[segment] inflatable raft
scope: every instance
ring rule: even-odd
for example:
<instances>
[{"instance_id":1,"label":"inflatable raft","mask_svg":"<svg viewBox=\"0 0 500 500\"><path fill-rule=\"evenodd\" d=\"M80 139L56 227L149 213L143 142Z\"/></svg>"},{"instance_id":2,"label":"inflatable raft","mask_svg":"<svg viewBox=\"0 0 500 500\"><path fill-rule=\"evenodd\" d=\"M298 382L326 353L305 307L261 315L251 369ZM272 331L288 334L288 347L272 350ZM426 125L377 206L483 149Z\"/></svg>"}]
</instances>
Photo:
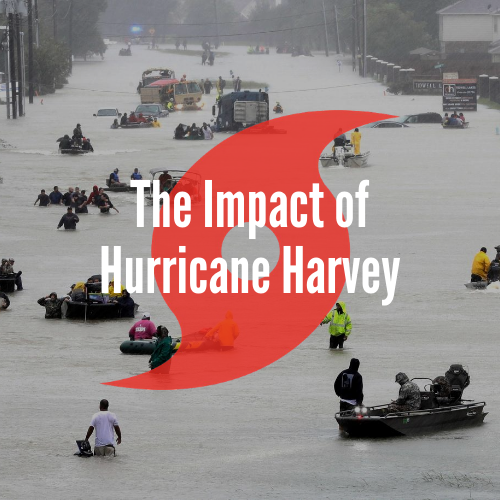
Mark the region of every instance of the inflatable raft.
<instances>
[{"instance_id":1,"label":"inflatable raft","mask_svg":"<svg viewBox=\"0 0 500 500\"><path fill-rule=\"evenodd\" d=\"M151 355L153 352L156 345L156 339L145 339L147 340L124 341L120 346L120 351L125 354L138 355ZM173 339L174 351L178 350L180 346L180 339Z\"/></svg>"}]
</instances>

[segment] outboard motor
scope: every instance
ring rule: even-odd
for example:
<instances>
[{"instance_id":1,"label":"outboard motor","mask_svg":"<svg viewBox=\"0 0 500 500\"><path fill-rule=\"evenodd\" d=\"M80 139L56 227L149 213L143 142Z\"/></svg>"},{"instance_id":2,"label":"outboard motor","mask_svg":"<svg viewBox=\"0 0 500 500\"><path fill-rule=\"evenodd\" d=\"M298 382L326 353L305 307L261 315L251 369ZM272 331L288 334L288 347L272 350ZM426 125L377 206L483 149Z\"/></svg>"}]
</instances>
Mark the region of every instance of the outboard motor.
<instances>
[{"instance_id":1,"label":"outboard motor","mask_svg":"<svg viewBox=\"0 0 500 500\"><path fill-rule=\"evenodd\" d=\"M470 377L467 371L459 364L452 364L449 369L445 374L446 379L449 381L451 388L450 394L450 398L452 402L456 402L461 400L461 397L464 390L470 383Z\"/></svg>"}]
</instances>

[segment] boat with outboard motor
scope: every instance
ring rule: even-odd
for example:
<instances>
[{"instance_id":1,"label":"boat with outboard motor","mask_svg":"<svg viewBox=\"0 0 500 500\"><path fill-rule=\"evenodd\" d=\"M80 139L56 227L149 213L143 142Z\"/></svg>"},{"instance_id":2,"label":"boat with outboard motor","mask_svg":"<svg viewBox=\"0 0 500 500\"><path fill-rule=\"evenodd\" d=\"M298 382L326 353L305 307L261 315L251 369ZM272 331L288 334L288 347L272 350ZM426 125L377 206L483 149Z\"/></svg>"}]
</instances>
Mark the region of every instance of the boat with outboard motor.
<instances>
[{"instance_id":1,"label":"boat with outboard motor","mask_svg":"<svg viewBox=\"0 0 500 500\"><path fill-rule=\"evenodd\" d=\"M490 283L490 282L489 282L485 280L481 281L467 283L465 284L466 288L473 290L483 290L487 288Z\"/></svg>"},{"instance_id":2,"label":"boat with outboard motor","mask_svg":"<svg viewBox=\"0 0 500 500\"><path fill-rule=\"evenodd\" d=\"M9 293L13 293L15 290L16 274L12 273L10 274L4 274L0 275L0 292Z\"/></svg>"},{"instance_id":3,"label":"boat with outboard motor","mask_svg":"<svg viewBox=\"0 0 500 500\"><path fill-rule=\"evenodd\" d=\"M350 168L361 168L366 167L370 153L370 151L357 155L352 152L352 148L348 145L344 146L338 147L335 148L335 154L327 154L321 155L320 160L322 167L330 167L338 165Z\"/></svg>"},{"instance_id":4,"label":"boat with outboard motor","mask_svg":"<svg viewBox=\"0 0 500 500\"><path fill-rule=\"evenodd\" d=\"M367 407L363 406L358 406L351 410L336 413L335 417L340 427L351 437L371 437L406 436L431 433L463 427L481 424L487 414L484 410L486 402L476 402L469 400L462 400L462 394L470 379L467 370L461 365L454 363L446 373L445 377L449 384L449 394L440 397L440 388L435 379L420 392L421 398L421 406L418 410L404 411L391 411L391 405L383 405ZM432 380L425 378L415 378L414 380Z\"/></svg>"}]
</instances>

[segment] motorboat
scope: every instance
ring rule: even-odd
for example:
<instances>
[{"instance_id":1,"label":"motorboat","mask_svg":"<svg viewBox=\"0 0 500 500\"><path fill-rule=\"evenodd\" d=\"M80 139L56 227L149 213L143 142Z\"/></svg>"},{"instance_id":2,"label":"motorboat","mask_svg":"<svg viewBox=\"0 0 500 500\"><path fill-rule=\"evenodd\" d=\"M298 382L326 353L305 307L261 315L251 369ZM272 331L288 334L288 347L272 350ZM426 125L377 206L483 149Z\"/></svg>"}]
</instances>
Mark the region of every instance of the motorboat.
<instances>
[{"instance_id":1,"label":"motorboat","mask_svg":"<svg viewBox=\"0 0 500 500\"><path fill-rule=\"evenodd\" d=\"M89 296L89 301L64 301L61 306L62 318L69 319L82 319L91 320L112 319L121 318L121 309L118 303L112 302L98 302L91 299L95 298L91 293ZM136 302L134 306L134 315L137 311L139 306Z\"/></svg>"},{"instance_id":2,"label":"motorboat","mask_svg":"<svg viewBox=\"0 0 500 500\"><path fill-rule=\"evenodd\" d=\"M202 200L203 194L203 185L201 176L197 172L159 167L150 170L151 182L149 194L145 196L147 204L153 204L153 181L159 181L159 185L160 192L166 191L169 193L178 185L177 191L182 191L186 192L190 195L192 204L198 203ZM174 201L172 196L171 202Z\"/></svg>"},{"instance_id":3,"label":"motorboat","mask_svg":"<svg viewBox=\"0 0 500 500\"><path fill-rule=\"evenodd\" d=\"M487 288L489 284L489 282L485 280L481 281L467 283L465 284L466 288L473 290L483 290Z\"/></svg>"},{"instance_id":4,"label":"motorboat","mask_svg":"<svg viewBox=\"0 0 500 500\"><path fill-rule=\"evenodd\" d=\"M105 182L107 187L102 189L105 191L116 192L135 192L137 191L137 187L133 187L129 185L121 186L110 185L110 181L109 177Z\"/></svg>"},{"instance_id":5,"label":"motorboat","mask_svg":"<svg viewBox=\"0 0 500 500\"><path fill-rule=\"evenodd\" d=\"M6 274L4 275L0 275L0 292L9 293L13 293L15 290L16 274Z\"/></svg>"},{"instance_id":6,"label":"motorboat","mask_svg":"<svg viewBox=\"0 0 500 500\"><path fill-rule=\"evenodd\" d=\"M418 410L406 411L392 411L390 404L368 407L360 406L348 411L338 412L335 417L341 429L351 437L368 437L373 438L395 436L407 436L438 432L468 426L480 425L487 414L484 410L486 403L462 399L462 394L470 379L467 371L461 364L453 364L445 375L449 385L449 394L445 397L439 395L439 388L436 388L435 380L419 378L411 380L430 380L431 384L424 387L424 391L420 391L421 399L421 406Z\"/></svg>"},{"instance_id":7,"label":"motorboat","mask_svg":"<svg viewBox=\"0 0 500 500\"><path fill-rule=\"evenodd\" d=\"M352 152L352 146L347 145L335 147L335 154L325 154L320 157L321 166L326 168L338 165L350 168L359 168L366 167L370 153L370 151L357 155Z\"/></svg>"}]
</instances>

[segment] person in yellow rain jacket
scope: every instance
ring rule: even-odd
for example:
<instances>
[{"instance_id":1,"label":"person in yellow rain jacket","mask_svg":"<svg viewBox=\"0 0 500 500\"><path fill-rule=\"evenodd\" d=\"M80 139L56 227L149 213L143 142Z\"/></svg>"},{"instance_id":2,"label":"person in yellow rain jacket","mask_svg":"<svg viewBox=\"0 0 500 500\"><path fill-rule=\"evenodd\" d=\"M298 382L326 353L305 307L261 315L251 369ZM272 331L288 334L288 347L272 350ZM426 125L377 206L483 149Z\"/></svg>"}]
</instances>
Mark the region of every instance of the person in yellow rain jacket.
<instances>
[{"instance_id":1,"label":"person in yellow rain jacket","mask_svg":"<svg viewBox=\"0 0 500 500\"><path fill-rule=\"evenodd\" d=\"M361 133L360 133L358 128L355 128L355 131L351 133L351 137L350 141L354 148L354 153L355 155L359 155L360 153Z\"/></svg>"},{"instance_id":2,"label":"person in yellow rain jacket","mask_svg":"<svg viewBox=\"0 0 500 500\"><path fill-rule=\"evenodd\" d=\"M231 311L227 311L225 319L220 322L206 334L206 339L212 339L217 332L218 334L218 344L222 350L228 350L234 348L234 341L239 335L239 328L237 324L233 319L233 315Z\"/></svg>"},{"instance_id":3,"label":"person in yellow rain jacket","mask_svg":"<svg viewBox=\"0 0 500 500\"><path fill-rule=\"evenodd\" d=\"M350 316L346 313L346 307L344 302L338 302L335 307L324 319L321 324L329 324L330 342L330 349L343 348L343 344L351 333L352 327Z\"/></svg>"},{"instance_id":4,"label":"person in yellow rain jacket","mask_svg":"<svg viewBox=\"0 0 500 500\"><path fill-rule=\"evenodd\" d=\"M156 117L155 117L152 123L152 127L155 128L160 128L161 126L161 124Z\"/></svg>"},{"instance_id":5,"label":"person in yellow rain jacket","mask_svg":"<svg viewBox=\"0 0 500 500\"><path fill-rule=\"evenodd\" d=\"M471 275L471 282L476 282L486 280L490 265L490 261L487 255L487 249L483 246L475 256L472 264Z\"/></svg>"},{"instance_id":6,"label":"person in yellow rain jacket","mask_svg":"<svg viewBox=\"0 0 500 500\"><path fill-rule=\"evenodd\" d=\"M110 297L121 297L122 295L123 290L125 290L125 288L123 284L121 286L121 291L119 292L115 292L114 287L114 280L113 280L109 282L109 288L108 292Z\"/></svg>"}]
</instances>

